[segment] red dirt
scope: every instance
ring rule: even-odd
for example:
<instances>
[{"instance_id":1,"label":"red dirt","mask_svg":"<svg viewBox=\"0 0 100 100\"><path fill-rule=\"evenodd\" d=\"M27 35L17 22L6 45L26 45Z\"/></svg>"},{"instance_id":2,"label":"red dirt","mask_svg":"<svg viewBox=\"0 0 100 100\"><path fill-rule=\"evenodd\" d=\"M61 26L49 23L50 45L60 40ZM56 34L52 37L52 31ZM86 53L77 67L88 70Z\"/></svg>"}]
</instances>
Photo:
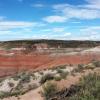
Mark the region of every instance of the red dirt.
<instances>
[{"instance_id":1,"label":"red dirt","mask_svg":"<svg viewBox=\"0 0 100 100\"><path fill-rule=\"evenodd\" d=\"M25 55L21 55L7 56L0 56L0 76L4 76L8 75L13 74L24 69L24 70L31 69L39 70L45 68L51 67L64 64L85 64L90 62L91 60L96 59L100 60L100 53L99 55L93 54L76 55L72 55L60 56L59 57L57 56L51 57L50 55L46 54L40 54L36 55L36 54L27 55L23 54Z\"/></svg>"}]
</instances>

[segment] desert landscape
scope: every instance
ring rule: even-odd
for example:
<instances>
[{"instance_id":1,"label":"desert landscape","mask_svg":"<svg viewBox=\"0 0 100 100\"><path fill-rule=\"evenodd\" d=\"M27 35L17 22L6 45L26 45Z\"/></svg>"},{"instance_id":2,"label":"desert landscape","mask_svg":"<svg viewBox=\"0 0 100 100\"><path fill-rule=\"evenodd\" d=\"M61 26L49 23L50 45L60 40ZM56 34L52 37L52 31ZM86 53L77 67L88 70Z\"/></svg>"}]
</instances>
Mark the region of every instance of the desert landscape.
<instances>
[{"instance_id":1,"label":"desert landscape","mask_svg":"<svg viewBox=\"0 0 100 100\"><path fill-rule=\"evenodd\" d=\"M82 78L91 74L95 73L99 76L100 68L100 42L96 41L75 41L49 40L43 40L29 41L25 40L27 41L15 41L1 42L0 45L0 92L0 96L1 100L28 100L26 99L33 100L61 100L65 100L70 97L71 94L70 91L74 91L77 86L75 88L74 84L75 85L79 82L80 78ZM54 93L52 95L52 90L48 90L48 95L43 92L46 87L46 85L49 86L49 84L52 85L56 84L59 89ZM67 91L68 87L71 90L66 94L68 90ZM45 95L47 95L46 99Z\"/></svg>"},{"instance_id":2,"label":"desert landscape","mask_svg":"<svg viewBox=\"0 0 100 100\"><path fill-rule=\"evenodd\" d=\"M77 65L78 64L86 64L92 61L93 60L100 60L100 42L93 41L95 42L89 41L85 42L79 41L64 41L42 40L36 40L38 41L33 41L33 44L32 41L26 41L26 44L25 41L17 41L7 42L1 43L0 58L0 76L4 76L16 73L20 71L21 70L25 70L30 69L37 70L46 69L51 67L56 66L67 64Z\"/></svg>"},{"instance_id":3,"label":"desert landscape","mask_svg":"<svg viewBox=\"0 0 100 100\"><path fill-rule=\"evenodd\" d=\"M0 100L100 100L100 0L0 0Z\"/></svg>"}]
</instances>

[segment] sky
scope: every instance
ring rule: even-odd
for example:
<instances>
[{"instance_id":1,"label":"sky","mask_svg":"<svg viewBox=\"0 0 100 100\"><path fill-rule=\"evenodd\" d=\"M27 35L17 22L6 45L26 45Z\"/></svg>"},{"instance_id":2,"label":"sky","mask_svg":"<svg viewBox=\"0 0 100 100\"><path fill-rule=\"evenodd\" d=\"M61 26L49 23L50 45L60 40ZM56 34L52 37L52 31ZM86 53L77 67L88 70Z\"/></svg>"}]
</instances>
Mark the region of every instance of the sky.
<instances>
[{"instance_id":1,"label":"sky","mask_svg":"<svg viewBox=\"0 0 100 100\"><path fill-rule=\"evenodd\" d=\"M100 40L100 0L0 0L0 41L16 40L29 39L51 39L70 40Z\"/></svg>"}]
</instances>

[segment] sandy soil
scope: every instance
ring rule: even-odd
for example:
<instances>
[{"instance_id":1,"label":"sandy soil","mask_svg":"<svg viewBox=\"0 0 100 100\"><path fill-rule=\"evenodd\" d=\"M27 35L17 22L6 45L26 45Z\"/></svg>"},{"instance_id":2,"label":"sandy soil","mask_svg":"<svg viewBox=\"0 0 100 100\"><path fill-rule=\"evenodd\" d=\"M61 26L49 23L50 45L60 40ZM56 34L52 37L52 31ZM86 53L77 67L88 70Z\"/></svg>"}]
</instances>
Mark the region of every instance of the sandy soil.
<instances>
[{"instance_id":1,"label":"sandy soil","mask_svg":"<svg viewBox=\"0 0 100 100\"><path fill-rule=\"evenodd\" d=\"M24 95L17 97L11 97L3 99L4 100L44 100L42 96L41 98L41 94L39 93L41 89L41 87L38 88L29 92Z\"/></svg>"}]
</instances>

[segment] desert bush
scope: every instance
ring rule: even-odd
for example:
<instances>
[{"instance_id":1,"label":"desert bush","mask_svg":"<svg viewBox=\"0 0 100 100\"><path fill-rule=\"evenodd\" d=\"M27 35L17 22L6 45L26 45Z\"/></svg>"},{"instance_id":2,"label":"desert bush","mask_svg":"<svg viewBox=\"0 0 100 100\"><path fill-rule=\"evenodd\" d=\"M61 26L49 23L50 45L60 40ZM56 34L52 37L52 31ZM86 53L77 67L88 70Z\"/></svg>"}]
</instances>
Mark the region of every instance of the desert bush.
<instances>
[{"instance_id":1,"label":"desert bush","mask_svg":"<svg viewBox=\"0 0 100 100\"><path fill-rule=\"evenodd\" d=\"M30 81L30 75L28 74L23 74L23 76L21 78L20 82L23 83L29 83Z\"/></svg>"},{"instance_id":2,"label":"desert bush","mask_svg":"<svg viewBox=\"0 0 100 100\"><path fill-rule=\"evenodd\" d=\"M55 81L59 81L63 78L60 76L56 76L54 77Z\"/></svg>"},{"instance_id":3,"label":"desert bush","mask_svg":"<svg viewBox=\"0 0 100 100\"><path fill-rule=\"evenodd\" d=\"M100 67L100 61L95 61L95 60L92 62L95 67Z\"/></svg>"},{"instance_id":4,"label":"desert bush","mask_svg":"<svg viewBox=\"0 0 100 100\"><path fill-rule=\"evenodd\" d=\"M64 69L66 68L66 65L62 65L58 66L59 68Z\"/></svg>"},{"instance_id":5,"label":"desert bush","mask_svg":"<svg viewBox=\"0 0 100 100\"><path fill-rule=\"evenodd\" d=\"M92 63L88 64L85 66L85 69L94 69L95 67L96 66Z\"/></svg>"},{"instance_id":6,"label":"desert bush","mask_svg":"<svg viewBox=\"0 0 100 100\"><path fill-rule=\"evenodd\" d=\"M78 64L78 69L83 70L84 69L84 65L82 64Z\"/></svg>"},{"instance_id":7,"label":"desert bush","mask_svg":"<svg viewBox=\"0 0 100 100\"><path fill-rule=\"evenodd\" d=\"M84 78L81 78L79 83L75 85L71 85L70 88L66 88L65 90L62 90L58 92L52 96L51 95L51 99L47 99L50 100L55 100L55 99L52 98L57 97L56 98L56 100L95 100L100 100L100 74L94 73L92 73L88 75L83 77Z\"/></svg>"},{"instance_id":8,"label":"desert bush","mask_svg":"<svg viewBox=\"0 0 100 100\"><path fill-rule=\"evenodd\" d=\"M78 73L78 72L82 72L84 69L84 65L82 64L78 64L77 68L73 69L71 72L71 74Z\"/></svg>"},{"instance_id":9,"label":"desert bush","mask_svg":"<svg viewBox=\"0 0 100 100\"><path fill-rule=\"evenodd\" d=\"M62 69L66 69L66 65L58 65L60 66L55 66L51 68L51 70L55 70Z\"/></svg>"},{"instance_id":10,"label":"desert bush","mask_svg":"<svg viewBox=\"0 0 100 100\"><path fill-rule=\"evenodd\" d=\"M73 66L73 64L69 64L69 66Z\"/></svg>"},{"instance_id":11,"label":"desert bush","mask_svg":"<svg viewBox=\"0 0 100 100\"><path fill-rule=\"evenodd\" d=\"M8 82L8 84L10 87L14 87L14 83L10 82Z\"/></svg>"},{"instance_id":12,"label":"desert bush","mask_svg":"<svg viewBox=\"0 0 100 100\"><path fill-rule=\"evenodd\" d=\"M64 100L100 100L100 75L97 75L95 72L94 74L90 74L87 76L83 77L78 85L80 86L79 92L78 90L75 94L74 94Z\"/></svg>"},{"instance_id":13,"label":"desert bush","mask_svg":"<svg viewBox=\"0 0 100 100\"><path fill-rule=\"evenodd\" d=\"M30 90L35 89L39 86L35 83L33 84L28 86L29 91Z\"/></svg>"},{"instance_id":14,"label":"desert bush","mask_svg":"<svg viewBox=\"0 0 100 100\"><path fill-rule=\"evenodd\" d=\"M48 83L44 84L42 88L43 88L43 92L42 93L46 100L47 100L54 94L58 91L57 86L56 84L50 82L46 82Z\"/></svg>"},{"instance_id":15,"label":"desert bush","mask_svg":"<svg viewBox=\"0 0 100 100\"><path fill-rule=\"evenodd\" d=\"M71 72L71 75L73 76L77 75L75 74L79 72L78 68L74 68Z\"/></svg>"},{"instance_id":16,"label":"desert bush","mask_svg":"<svg viewBox=\"0 0 100 100\"><path fill-rule=\"evenodd\" d=\"M58 72L60 74L64 72L62 69L58 68L57 70L57 74Z\"/></svg>"},{"instance_id":17,"label":"desert bush","mask_svg":"<svg viewBox=\"0 0 100 100\"><path fill-rule=\"evenodd\" d=\"M45 83L47 80L51 80L54 79L54 75L49 73L44 75L43 75L40 81L41 84Z\"/></svg>"},{"instance_id":18,"label":"desert bush","mask_svg":"<svg viewBox=\"0 0 100 100\"><path fill-rule=\"evenodd\" d=\"M16 96L16 97L20 95L23 95L27 92L33 89L35 89L39 86L36 84L32 84L34 85L28 85L28 87L27 88L23 88L23 86L22 85L18 85L11 93L9 96Z\"/></svg>"},{"instance_id":19,"label":"desert bush","mask_svg":"<svg viewBox=\"0 0 100 100\"><path fill-rule=\"evenodd\" d=\"M84 65L82 64L78 64L77 72L82 72L84 69Z\"/></svg>"},{"instance_id":20,"label":"desert bush","mask_svg":"<svg viewBox=\"0 0 100 100\"><path fill-rule=\"evenodd\" d=\"M59 68L56 66L54 66L50 69L53 71Z\"/></svg>"},{"instance_id":21,"label":"desert bush","mask_svg":"<svg viewBox=\"0 0 100 100\"><path fill-rule=\"evenodd\" d=\"M14 92L0 92L0 100L8 97L14 96L18 97L17 96L21 94L21 91L16 91Z\"/></svg>"},{"instance_id":22,"label":"desert bush","mask_svg":"<svg viewBox=\"0 0 100 100\"><path fill-rule=\"evenodd\" d=\"M0 78L0 83L4 80L6 79L4 78Z\"/></svg>"},{"instance_id":23,"label":"desert bush","mask_svg":"<svg viewBox=\"0 0 100 100\"><path fill-rule=\"evenodd\" d=\"M45 74L41 71L38 73L41 75Z\"/></svg>"},{"instance_id":24,"label":"desert bush","mask_svg":"<svg viewBox=\"0 0 100 100\"><path fill-rule=\"evenodd\" d=\"M22 77L20 75L16 75L12 77L15 81L17 81Z\"/></svg>"},{"instance_id":25,"label":"desert bush","mask_svg":"<svg viewBox=\"0 0 100 100\"><path fill-rule=\"evenodd\" d=\"M64 73L60 73L61 78L64 79L66 78L69 73L64 71L62 72Z\"/></svg>"},{"instance_id":26,"label":"desert bush","mask_svg":"<svg viewBox=\"0 0 100 100\"><path fill-rule=\"evenodd\" d=\"M10 96L10 92L0 92L0 99L6 98L6 97Z\"/></svg>"},{"instance_id":27,"label":"desert bush","mask_svg":"<svg viewBox=\"0 0 100 100\"><path fill-rule=\"evenodd\" d=\"M34 81L36 78L36 77L34 73L31 73L31 77L33 78Z\"/></svg>"},{"instance_id":28,"label":"desert bush","mask_svg":"<svg viewBox=\"0 0 100 100\"><path fill-rule=\"evenodd\" d=\"M64 79L65 79L68 74L68 72L67 72L62 69L57 69L57 73L60 74L61 78Z\"/></svg>"}]
</instances>

